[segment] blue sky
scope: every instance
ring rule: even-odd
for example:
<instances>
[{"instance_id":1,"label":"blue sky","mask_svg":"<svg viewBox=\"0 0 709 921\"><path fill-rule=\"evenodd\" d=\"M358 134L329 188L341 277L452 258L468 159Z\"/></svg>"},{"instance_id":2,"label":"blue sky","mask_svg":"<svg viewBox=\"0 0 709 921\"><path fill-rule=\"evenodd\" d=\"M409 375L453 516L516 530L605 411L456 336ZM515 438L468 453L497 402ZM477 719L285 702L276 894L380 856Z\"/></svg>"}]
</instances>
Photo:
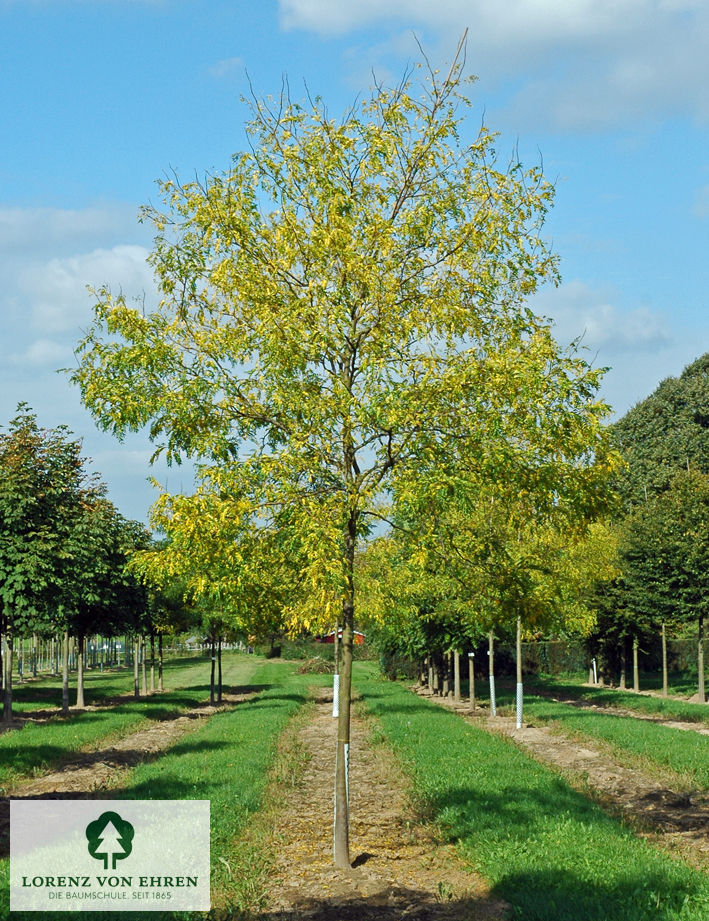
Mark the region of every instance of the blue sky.
<instances>
[{"instance_id":1,"label":"blue sky","mask_svg":"<svg viewBox=\"0 0 709 921\"><path fill-rule=\"evenodd\" d=\"M248 77L258 95L278 92L285 74L296 97L304 86L325 97L333 113L345 108L376 76L396 78L418 54L414 33L436 64L449 60L464 29L469 28L467 63L479 79L472 91L471 134L482 119L500 134L498 147L505 154L517 146L524 163L542 162L558 193L546 231L561 259L562 285L537 294L534 308L554 319L561 342L580 336L595 364L610 366L602 392L620 414L709 348L709 54L709 3L701 0L346 0L0 0L1 123L0 134L0 425L8 423L19 400L29 402L45 426L67 424L80 438L123 514L144 520L155 493L147 482L151 447L142 436L131 437L122 445L96 429L74 389L55 369L72 364L74 345L90 321L92 302L85 285L108 283L132 296L153 290L147 263L152 231L137 221L140 205L157 199L155 180L174 169L183 177L227 168L231 154L244 147L242 94L249 93ZM189 469L157 467L151 472L172 491L191 489Z\"/></svg>"}]
</instances>

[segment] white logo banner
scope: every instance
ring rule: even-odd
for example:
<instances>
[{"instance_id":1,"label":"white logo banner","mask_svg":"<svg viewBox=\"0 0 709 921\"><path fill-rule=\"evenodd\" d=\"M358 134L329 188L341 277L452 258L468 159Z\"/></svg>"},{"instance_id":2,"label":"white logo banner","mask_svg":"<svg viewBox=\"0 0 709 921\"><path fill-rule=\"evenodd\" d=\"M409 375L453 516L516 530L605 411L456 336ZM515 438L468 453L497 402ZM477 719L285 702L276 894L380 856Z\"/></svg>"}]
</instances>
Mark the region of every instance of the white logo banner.
<instances>
[{"instance_id":1,"label":"white logo banner","mask_svg":"<svg viewBox=\"0 0 709 921\"><path fill-rule=\"evenodd\" d=\"M12 911L207 911L210 907L210 801L94 800L10 800L10 907Z\"/></svg>"}]
</instances>

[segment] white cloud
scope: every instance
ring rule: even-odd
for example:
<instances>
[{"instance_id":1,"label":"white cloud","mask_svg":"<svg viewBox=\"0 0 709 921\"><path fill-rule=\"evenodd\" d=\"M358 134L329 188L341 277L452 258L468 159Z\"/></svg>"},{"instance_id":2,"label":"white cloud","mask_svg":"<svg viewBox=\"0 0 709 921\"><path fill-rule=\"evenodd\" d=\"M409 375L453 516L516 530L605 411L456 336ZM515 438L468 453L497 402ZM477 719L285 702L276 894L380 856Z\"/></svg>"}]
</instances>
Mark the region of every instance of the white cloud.
<instances>
[{"instance_id":1,"label":"white cloud","mask_svg":"<svg viewBox=\"0 0 709 921\"><path fill-rule=\"evenodd\" d=\"M11 355L11 359L15 364L28 365L34 367L58 366L67 362L72 357L72 350L67 346L50 339L42 338L31 343L24 353Z\"/></svg>"},{"instance_id":2,"label":"white cloud","mask_svg":"<svg viewBox=\"0 0 709 921\"><path fill-rule=\"evenodd\" d=\"M118 235L134 234L137 226L137 208L132 205L110 204L112 205L89 207L81 210L42 208L0 207L0 249L4 251L29 249L35 253L48 247L74 247L86 240L101 240Z\"/></svg>"},{"instance_id":3,"label":"white cloud","mask_svg":"<svg viewBox=\"0 0 709 921\"><path fill-rule=\"evenodd\" d=\"M467 58L471 69L490 83L514 87L511 105L517 127L525 127L524 121L539 127L595 129L625 123L629 117L653 118L664 114L689 114L703 121L709 117L709 3L692 0L504 0L441 0L434 4L427 0L350 0L346 3L334 3L329 0L279 0L283 28L311 30L323 35L344 34L362 27L386 23L426 32L427 49L433 36L432 60L449 56L464 28L469 28ZM413 40L407 56L417 56Z\"/></svg>"},{"instance_id":4,"label":"white cloud","mask_svg":"<svg viewBox=\"0 0 709 921\"><path fill-rule=\"evenodd\" d=\"M66 258L54 258L43 264L33 266L22 273L19 280L19 289L26 303L30 305L33 325L45 333L67 331L87 322L90 316L91 297L87 291L87 286L99 287L105 284L116 290L122 290L128 297L139 297L144 293L152 294L154 290L152 271L146 262L148 250L138 245L117 245L110 249L97 249L91 252Z\"/></svg>"},{"instance_id":5,"label":"white cloud","mask_svg":"<svg viewBox=\"0 0 709 921\"><path fill-rule=\"evenodd\" d=\"M644 305L630 310L623 310L612 303L612 293L595 290L582 281L570 281L555 289L546 290L535 297L534 309L554 320L556 338L563 344L580 338L582 346L599 354L600 364L608 363L610 357L623 353L641 352L654 353L672 344L672 338L664 318Z\"/></svg>"},{"instance_id":6,"label":"white cloud","mask_svg":"<svg viewBox=\"0 0 709 921\"><path fill-rule=\"evenodd\" d=\"M223 79L231 76L235 74L243 74L245 66L242 57L234 57L220 60L209 69L209 73L217 79Z\"/></svg>"}]
</instances>

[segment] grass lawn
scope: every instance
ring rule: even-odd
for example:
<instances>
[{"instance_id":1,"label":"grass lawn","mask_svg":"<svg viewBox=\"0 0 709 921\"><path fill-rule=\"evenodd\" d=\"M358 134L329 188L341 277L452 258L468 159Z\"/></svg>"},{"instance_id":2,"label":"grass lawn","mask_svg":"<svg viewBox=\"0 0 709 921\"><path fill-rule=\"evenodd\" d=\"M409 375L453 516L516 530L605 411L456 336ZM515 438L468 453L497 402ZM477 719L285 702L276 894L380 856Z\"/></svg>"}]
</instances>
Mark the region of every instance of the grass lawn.
<instances>
[{"instance_id":1,"label":"grass lawn","mask_svg":"<svg viewBox=\"0 0 709 921\"><path fill-rule=\"evenodd\" d=\"M639 758L644 769L653 768L672 772L687 789L709 790L709 736L690 731L674 729L655 722L582 708L541 697L526 694L524 704L524 720L560 727L564 730L602 741L610 746L612 753L631 766L637 766ZM511 692L503 691L498 698L499 705L513 709L514 697Z\"/></svg>"},{"instance_id":2,"label":"grass lawn","mask_svg":"<svg viewBox=\"0 0 709 921\"><path fill-rule=\"evenodd\" d=\"M236 911L248 895L244 893L258 867L249 866L252 854L241 846L239 837L250 817L260 807L270 768L274 760L279 736L306 700L308 686L323 679L318 677L296 675L290 663L270 662L260 666L253 676L254 682L264 688L257 696L213 717L154 761L137 767L127 775L121 787L110 791L111 799L208 799L211 803L211 847L213 904ZM0 919L9 918L8 892L9 861L0 863ZM106 920L146 918L146 914L135 912L103 912L96 916ZM198 913L149 912L148 919L196 918ZM36 921L36 913L15 912L11 918ZM90 917L90 913L65 913L64 918Z\"/></svg>"},{"instance_id":3,"label":"grass lawn","mask_svg":"<svg viewBox=\"0 0 709 921\"><path fill-rule=\"evenodd\" d=\"M706 921L709 917L709 877L656 850L565 783L557 774L534 761L510 742L470 725L454 714L413 694L400 684L378 680L371 668L359 667L355 682L371 712L379 719L384 734L400 756L409 773L423 813L435 819L447 839L457 842L460 852L491 885L493 894L511 904L514 917L526 921Z\"/></svg>"},{"instance_id":4,"label":"grass lawn","mask_svg":"<svg viewBox=\"0 0 709 921\"><path fill-rule=\"evenodd\" d=\"M525 677L525 687L533 691L537 690L574 700L584 701L606 707L617 707L635 710L641 713L661 716L682 721L705 723L709 726L709 705L668 698L657 697L609 688L586 686L581 682L571 679L543 679Z\"/></svg>"},{"instance_id":5,"label":"grass lawn","mask_svg":"<svg viewBox=\"0 0 709 921\"><path fill-rule=\"evenodd\" d=\"M174 689L160 694L123 701L113 706L91 711L71 711L67 717L57 716L43 723L30 723L18 730L7 731L0 735L0 794L22 777L62 763L84 747L115 739L144 727L149 721L168 718L194 706L209 697L209 658L185 660L173 660L165 674L165 685ZM224 685L247 685L262 659L236 652L224 657L223 670ZM105 674L94 676L101 700L128 692L128 680L132 691L132 675Z\"/></svg>"}]
</instances>

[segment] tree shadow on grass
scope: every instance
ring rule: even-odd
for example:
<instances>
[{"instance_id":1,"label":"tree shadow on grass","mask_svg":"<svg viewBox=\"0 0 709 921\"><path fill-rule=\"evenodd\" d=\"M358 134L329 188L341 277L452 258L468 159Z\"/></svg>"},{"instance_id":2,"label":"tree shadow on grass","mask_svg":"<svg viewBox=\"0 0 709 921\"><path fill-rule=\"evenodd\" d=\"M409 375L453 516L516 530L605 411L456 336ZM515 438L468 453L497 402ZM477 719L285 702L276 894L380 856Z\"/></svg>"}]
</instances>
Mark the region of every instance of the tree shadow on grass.
<instances>
[{"instance_id":1,"label":"tree shadow on grass","mask_svg":"<svg viewBox=\"0 0 709 921\"><path fill-rule=\"evenodd\" d=\"M508 868L498 877L491 893L515 906L516 917L532 921L677 921L685 901L697 911L686 918L699 919L709 918L709 883L685 866L651 850L561 780L557 779L539 789L512 785L496 793L488 790L481 794L469 787L448 789L425 801L427 817L436 819L448 841L462 843L463 850L474 860L477 852L492 846L499 858L498 868Z\"/></svg>"}]
</instances>

